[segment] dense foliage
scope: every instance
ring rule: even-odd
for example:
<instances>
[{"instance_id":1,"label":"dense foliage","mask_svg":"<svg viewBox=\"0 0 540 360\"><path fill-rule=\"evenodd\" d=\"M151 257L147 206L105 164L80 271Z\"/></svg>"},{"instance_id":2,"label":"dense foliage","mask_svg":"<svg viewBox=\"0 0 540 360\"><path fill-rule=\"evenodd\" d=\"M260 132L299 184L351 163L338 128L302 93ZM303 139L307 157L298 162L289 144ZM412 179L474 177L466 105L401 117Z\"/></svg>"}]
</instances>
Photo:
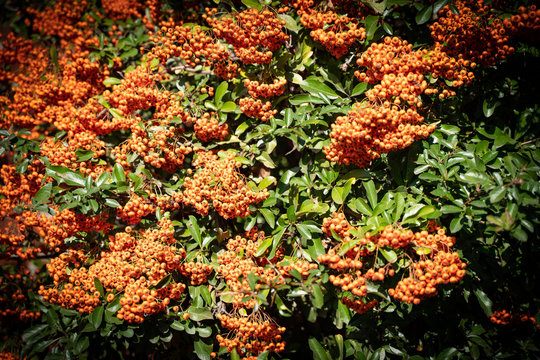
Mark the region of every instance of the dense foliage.
<instances>
[{"instance_id":1,"label":"dense foliage","mask_svg":"<svg viewBox=\"0 0 540 360\"><path fill-rule=\"evenodd\" d=\"M418 359L536 358L540 356L538 276L540 272L538 239L540 176L538 74L540 12L533 1L409 0L245 0L239 1L59 0L55 1L4 1L0 42L0 358L59 359L85 358L382 359L388 357Z\"/></svg>"}]
</instances>

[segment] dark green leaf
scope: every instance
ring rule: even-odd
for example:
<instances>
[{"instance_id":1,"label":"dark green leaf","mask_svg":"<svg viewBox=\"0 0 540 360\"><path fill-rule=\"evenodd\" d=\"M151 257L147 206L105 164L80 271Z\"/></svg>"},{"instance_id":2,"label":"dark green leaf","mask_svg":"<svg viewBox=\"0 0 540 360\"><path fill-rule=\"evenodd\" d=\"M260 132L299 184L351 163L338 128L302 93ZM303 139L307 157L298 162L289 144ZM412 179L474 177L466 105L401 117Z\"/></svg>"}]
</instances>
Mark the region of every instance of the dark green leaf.
<instances>
[{"instance_id":1,"label":"dark green leaf","mask_svg":"<svg viewBox=\"0 0 540 360\"><path fill-rule=\"evenodd\" d=\"M475 288L473 292L477 298L480 305L486 315L489 316L493 315L492 307L493 303L492 302L484 291L479 288Z\"/></svg>"},{"instance_id":2,"label":"dark green leaf","mask_svg":"<svg viewBox=\"0 0 540 360\"><path fill-rule=\"evenodd\" d=\"M51 195L52 191L52 185L54 185L50 182L45 185L37 192L32 200L32 205L36 206L37 205L45 203L48 201Z\"/></svg>"},{"instance_id":3,"label":"dark green leaf","mask_svg":"<svg viewBox=\"0 0 540 360\"><path fill-rule=\"evenodd\" d=\"M433 5L427 5L419 11L415 19L416 23L420 25L421 24L423 24L427 22L431 19L433 12Z\"/></svg>"}]
</instances>

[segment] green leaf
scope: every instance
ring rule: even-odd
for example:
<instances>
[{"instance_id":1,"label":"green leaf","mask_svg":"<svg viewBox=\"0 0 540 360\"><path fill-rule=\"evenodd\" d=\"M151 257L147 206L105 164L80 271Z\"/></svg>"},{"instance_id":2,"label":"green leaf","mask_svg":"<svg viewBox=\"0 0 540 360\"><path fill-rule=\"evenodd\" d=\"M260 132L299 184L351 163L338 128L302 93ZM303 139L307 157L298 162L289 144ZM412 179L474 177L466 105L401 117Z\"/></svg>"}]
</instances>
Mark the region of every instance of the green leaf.
<instances>
[{"instance_id":1,"label":"green leaf","mask_svg":"<svg viewBox=\"0 0 540 360\"><path fill-rule=\"evenodd\" d=\"M301 29L300 28L294 19L294 18L288 15L284 14L278 14L278 18L284 21L285 21L285 27L289 30L296 33L297 32Z\"/></svg>"},{"instance_id":2,"label":"green leaf","mask_svg":"<svg viewBox=\"0 0 540 360\"><path fill-rule=\"evenodd\" d=\"M184 331L185 327L180 321L176 320L174 320L173 323L171 323L170 327L175 330L180 331Z\"/></svg>"},{"instance_id":3,"label":"green leaf","mask_svg":"<svg viewBox=\"0 0 540 360\"><path fill-rule=\"evenodd\" d=\"M494 204L500 201L505 197L506 193L506 187L504 186L499 186L491 191L489 195L490 202Z\"/></svg>"},{"instance_id":4,"label":"green leaf","mask_svg":"<svg viewBox=\"0 0 540 360\"><path fill-rule=\"evenodd\" d=\"M282 237L287 229L288 229L288 226L281 228L281 230L274 235L273 234L272 241L272 248L268 256L267 255L268 260L270 260L274 258L277 249Z\"/></svg>"},{"instance_id":5,"label":"green leaf","mask_svg":"<svg viewBox=\"0 0 540 360\"><path fill-rule=\"evenodd\" d=\"M102 305L100 306L99 306L95 309L89 315L89 321L95 329L98 329L102 323L104 311L104 306Z\"/></svg>"},{"instance_id":6,"label":"green leaf","mask_svg":"<svg viewBox=\"0 0 540 360\"><path fill-rule=\"evenodd\" d=\"M58 56L57 49L55 45L52 45L50 48L50 56L53 63L56 69L56 71L61 71L58 61Z\"/></svg>"},{"instance_id":7,"label":"green leaf","mask_svg":"<svg viewBox=\"0 0 540 360\"><path fill-rule=\"evenodd\" d=\"M339 334L337 334L334 336L337 346L338 346L339 356L338 360L343 360L344 356L344 342L343 335Z\"/></svg>"},{"instance_id":8,"label":"green leaf","mask_svg":"<svg viewBox=\"0 0 540 360\"><path fill-rule=\"evenodd\" d=\"M220 83L220 84L216 89L214 95L214 103L219 107L220 103L221 104L223 96L224 96L228 89L228 83L225 81L224 81Z\"/></svg>"},{"instance_id":9,"label":"green leaf","mask_svg":"<svg viewBox=\"0 0 540 360\"><path fill-rule=\"evenodd\" d=\"M366 32L366 36L367 40L371 40L373 37L378 27L379 17L377 16L372 15L368 15L364 20Z\"/></svg>"},{"instance_id":10,"label":"green leaf","mask_svg":"<svg viewBox=\"0 0 540 360\"><path fill-rule=\"evenodd\" d=\"M460 175L461 180L469 184L476 185L481 184L479 185L492 183L491 179L489 177L486 173L482 173L477 171L468 171L468 172L462 175Z\"/></svg>"},{"instance_id":11,"label":"green leaf","mask_svg":"<svg viewBox=\"0 0 540 360\"><path fill-rule=\"evenodd\" d=\"M73 349L74 355L79 355L89 347L90 341L88 337L86 336L81 336L76 342Z\"/></svg>"},{"instance_id":12,"label":"green leaf","mask_svg":"<svg viewBox=\"0 0 540 360\"><path fill-rule=\"evenodd\" d=\"M376 208L377 202L377 192L375 188L374 182L371 180L370 181L364 182L363 181L363 185L366 191L366 195L370 204L372 209Z\"/></svg>"},{"instance_id":13,"label":"green leaf","mask_svg":"<svg viewBox=\"0 0 540 360\"><path fill-rule=\"evenodd\" d=\"M113 180L116 184L120 184L121 183L126 182L126 178L124 169L123 168L120 164L116 163L113 168Z\"/></svg>"},{"instance_id":14,"label":"green leaf","mask_svg":"<svg viewBox=\"0 0 540 360\"><path fill-rule=\"evenodd\" d=\"M106 199L105 200L105 205L113 208L117 208L121 206L119 202L117 200L109 198L108 198Z\"/></svg>"},{"instance_id":15,"label":"green leaf","mask_svg":"<svg viewBox=\"0 0 540 360\"><path fill-rule=\"evenodd\" d=\"M105 292L102 284L98 277L94 277L94 284L96 288L96 289L100 294L103 299L105 299Z\"/></svg>"},{"instance_id":16,"label":"green leaf","mask_svg":"<svg viewBox=\"0 0 540 360\"><path fill-rule=\"evenodd\" d=\"M473 290L473 291L478 300L478 301L484 312L487 316L489 316L493 315L492 307L493 303L492 302L484 291L479 288L477 288Z\"/></svg>"},{"instance_id":17,"label":"green leaf","mask_svg":"<svg viewBox=\"0 0 540 360\"><path fill-rule=\"evenodd\" d=\"M227 113L232 112L234 112L236 109L236 103L235 103L231 101L227 101L220 107L220 111Z\"/></svg>"},{"instance_id":18,"label":"green leaf","mask_svg":"<svg viewBox=\"0 0 540 360\"><path fill-rule=\"evenodd\" d=\"M379 252L381 252L381 253L389 263L394 263L397 259L397 255L395 251L393 250L381 248L379 248Z\"/></svg>"},{"instance_id":19,"label":"green leaf","mask_svg":"<svg viewBox=\"0 0 540 360\"><path fill-rule=\"evenodd\" d=\"M81 162L89 160L93 157L95 153L93 151L89 150L82 150L78 149L80 150L76 150L77 160L77 162Z\"/></svg>"},{"instance_id":20,"label":"green leaf","mask_svg":"<svg viewBox=\"0 0 540 360\"><path fill-rule=\"evenodd\" d=\"M483 108L482 106L483 112L485 117L488 118L492 116L495 110L500 104L499 100L494 102L487 99L485 99L483 103Z\"/></svg>"},{"instance_id":21,"label":"green leaf","mask_svg":"<svg viewBox=\"0 0 540 360\"><path fill-rule=\"evenodd\" d=\"M325 101L318 96L310 94L298 94L300 95L296 95L289 98L289 101L291 105L300 105L305 103L320 104L325 104Z\"/></svg>"},{"instance_id":22,"label":"green leaf","mask_svg":"<svg viewBox=\"0 0 540 360\"><path fill-rule=\"evenodd\" d=\"M312 287L312 302L314 307L315 305L315 308L320 309L323 307L324 303L324 296L320 286L321 285L315 284Z\"/></svg>"},{"instance_id":23,"label":"green leaf","mask_svg":"<svg viewBox=\"0 0 540 360\"><path fill-rule=\"evenodd\" d=\"M191 319L194 321L210 320L214 318L210 309L206 307L195 307L191 306L187 311L189 314Z\"/></svg>"},{"instance_id":24,"label":"green leaf","mask_svg":"<svg viewBox=\"0 0 540 360\"><path fill-rule=\"evenodd\" d=\"M451 223L450 224L450 229L451 233L455 233L461 230L463 226L462 219L463 219L463 215L460 215L459 217L452 219Z\"/></svg>"},{"instance_id":25,"label":"green leaf","mask_svg":"<svg viewBox=\"0 0 540 360\"><path fill-rule=\"evenodd\" d=\"M431 19L433 12L433 5L428 5L424 7L424 8L420 10L415 19L417 24L419 25L423 24L427 22Z\"/></svg>"},{"instance_id":26,"label":"green leaf","mask_svg":"<svg viewBox=\"0 0 540 360\"><path fill-rule=\"evenodd\" d=\"M272 243L273 239L273 237L268 237L262 241L257 250L255 254L256 257L261 257Z\"/></svg>"},{"instance_id":27,"label":"green leaf","mask_svg":"<svg viewBox=\"0 0 540 360\"><path fill-rule=\"evenodd\" d=\"M276 165L270 156L267 152L262 152L256 159L258 160L265 166L272 169L276 167Z\"/></svg>"},{"instance_id":28,"label":"green leaf","mask_svg":"<svg viewBox=\"0 0 540 360\"><path fill-rule=\"evenodd\" d=\"M132 57L138 56L139 52L137 48L131 48L131 49L121 54L120 57L122 60L126 60Z\"/></svg>"},{"instance_id":29,"label":"green leaf","mask_svg":"<svg viewBox=\"0 0 540 360\"><path fill-rule=\"evenodd\" d=\"M459 352L456 348L452 347L444 349L438 356L437 354L436 360L450 360L454 358L455 356L459 354Z\"/></svg>"},{"instance_id":30,"label":"green leaf","mask_svg":"<svg viewBox=\"0 0 540 360\"><path fill-rule=\"evenodd\" d=\"M354 178L350 178L345 184L343 187L341 195L342 196L342 200L344 203L351 190L351 186L355 183L355 179Z\"/></svg>"},{"instance_id":31,"label":"green leaf","mask_svg":"<svg viewBox=\"0 0 540 360\"><path fill-rule=\"evenodd\" d=\"M354 87L350 96L352 97L357 96L362 94L366 91L368 84L366 83L359 83Z\"/></svg>"},{"instance_id":32,"label":"green leaf","mask_svg":"<svg viewBox=\"0 0 540 360\"><path fill-rule=\"evenodd\" d=\"M113 77L107 77L103 82L103 83L105 86L109 86L121 84L121 80L117 78Z\"/></svg>"},{"instance_id":33,"label":"green leaf","mask_svg":"<svg viewBox=\"0 0 540 360\"><path fill-rule=\"evenodd\" d=\"M301 224L296 224L296 227L299 232L303 238L307 239L311 239L312 237L312 233L320 233L322 232L318 226L313 224L313 222L305 221L307 222L299 223Z\"/></svg>"},{"instance_id":34,"label":"green leaf","mask_svg":"<svg viewBox=\"0 0 540 360\"><path fill-rule=\"evenodd\" d=\"M341 187L333 187L331 193L332 200L337 204L342 204L343 202L343 195L342 197L343 188Z\"/></svg>"},{"instance_id":35,"label":"green leaf","mask_svg":"<svg viewBox=\"0 0 540 360\"><path fill-rule=\"evenodd\" d=\"M100 188L103 185L110 179L111 174L109 172L105 172L101 174L96 181L96 187Z\"/></svg>"},{"instance_id":36,"label":"green leaf","mask_svg":"<svg viewBox=\"0 0 540 360\"><path fill-rule=\"evenodd\" d=\"M464 209L460 207L453 205L445 205L441 207L440 210L443 214L459 213L463 211L464 211Z\"/></svg>"},{"instance_id":37,"label":"green leaf","mask_svg":"<svg viewBox=\"0 0 540 360\"><path fill-rule=\"evenodd\" d=\"M45 203L48 201L51 195L52 191L52 182L50 182L45 185L37 192L32 200L32 205L36 206L37 205Z\"/></svg>"},{"instance_id":38,"label":"green leaf","mask_svg":"<svg viewBox=\"0 0 540 360\"><path fill-rule=\"evenodd\" d=\"M197 219L192 215L190 215L189 218L188 226L188 230L193 238L197 243L201 248L202 246L202 238L199 225L198 224Z\"/></svg>"},{"instance_id":39,"label":"green leaf","mask_svg":"<svg viewBox=\"0 0 540 360\"><path fill-rule=\"evenodd\" d=\"M327 96L332 99L338 98L339 97L334 90L325 84L324 84L323 80L314 76L310 76L299 84L301 88L310 93L314 95L323 94Z\"/></svg>"},{"instance_id":40,"label":"green leaf","mask_svg":"<svg viewBox=\"0 0 540 360\"><path fill-rule=\"evenodd\" d=\"M386 8L386 6L387 0L383 0L379 1L375 0L364 0L362 1L368 4L379 14L383 14Z\"/></svg>"},{"instance_id":41,"label":"green leaf","mask_svg":"<svg viewBox=\"0 0 540 360\"><path fill-rule=\"evenodd\" d=\"M23 336L22 334L22 339L24 343L34 343L40 339L48 334L48 324L41 324L30 328L24 332Z\"/></svg>"},{"instance_id":42,"label":"green leaf","mask_svg":"<svg viewBox=\"0 0 540 360\"><path fill-rule=\"evenodd\" d=\"M256 0L242 0L242 3L249 8L253 8L259 11L261 11L263 7L263 4Z\"/></svg>"},{"instance_id":43,"label":"green leaf","mask_svg":"<svg viewBox=\"0 0 540 360\"><path fill-rule=\"evenodd\" d=\"M312 351L314 360L330 360L330 357L318 340L312 337L308 339L308 342L309 346Z\"/></svg>"},{"instance_id":44,"label":"green leaf","mask_svg":"<svg viewBox=\"0 0 540 360\"><path fill-rule=\"evenodd\" d=\"M211 343L207 344L202 339L198 339L194 341L194 352L198 357L199 359L204 360L210 360L211 358L210 354L211 354L213 346Z\"/></svg>"},{"instance_id":45,"label":"green leaf","mask_svg":"<svg viewBox=\"0 0 540 360\"><path fill-rule=\"evenodd\" d=\"M275 226L275 217L271 210L263 208L259 210L265 219L266 223L273 229Z\"/></svg>"}]
</instances>

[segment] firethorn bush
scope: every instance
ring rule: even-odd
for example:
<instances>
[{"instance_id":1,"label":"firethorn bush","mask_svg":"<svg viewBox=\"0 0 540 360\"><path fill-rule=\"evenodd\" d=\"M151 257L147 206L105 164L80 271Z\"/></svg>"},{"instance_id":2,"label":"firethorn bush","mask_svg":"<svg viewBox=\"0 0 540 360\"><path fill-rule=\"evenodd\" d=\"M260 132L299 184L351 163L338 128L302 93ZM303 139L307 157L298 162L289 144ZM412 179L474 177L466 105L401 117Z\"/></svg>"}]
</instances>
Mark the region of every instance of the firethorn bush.
<instances>
[{"instance_id":1,"label":"firethorn bush","mask_svg":"<svg viewBox=\"0 0 540 360\"><path fill-rule=\"evenodd\" d=\"M147 0L104 0L6 1L0 17L0 359L366 359L527 359L540 357L539 239L535 228L540 226L540 107L538 103L540 10L535 1L472 0L211 0L199 1Z\"/></svg>"}]
</instances>

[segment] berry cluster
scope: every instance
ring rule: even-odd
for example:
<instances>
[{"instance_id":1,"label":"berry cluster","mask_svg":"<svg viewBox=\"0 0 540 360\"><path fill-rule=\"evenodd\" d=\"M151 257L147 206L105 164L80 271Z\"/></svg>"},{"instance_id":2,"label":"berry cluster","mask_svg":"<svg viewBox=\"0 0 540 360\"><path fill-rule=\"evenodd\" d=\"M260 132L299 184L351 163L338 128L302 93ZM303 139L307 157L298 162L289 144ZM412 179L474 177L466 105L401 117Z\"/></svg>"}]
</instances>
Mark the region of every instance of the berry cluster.
<instances>
[{"instance_id":1,"label":"berry cluster","mask_svg":"<svg viewBox=\"0 0 540 360\"><path fill-rule=\"evenodd\" d=\"M379 302L377 300L373 300L369 302L364 302L360 300L353 300L347 297L342 297L340 301L350 309L354 311L359 314L363 314L368 312L370 311L377 306Z\"/></svg>"},{"instance_id":2,"label":"berry cluster","mask_svg":"<svg viewBox=\"0 0 540 360\"><path fill-rule=\"evenodd\" d=\"M194 67L200 64L213 67L217 76L227 79L237 76L238 66L229 60L230 55L226 48L221 45L199 27L192 27L176 25L174 23L163 25L157 33L150 36L150 41L156 44L152 49L148 59L158 58L163 65L168 59L177 57L183 60L189 66Z\"/></svg>"},{"instance_id":3,"label":"berry cluster","mask_svg":"<svg viewBox=\"0 0 540 360\"><path fill-rule=\"evenodd\" d=\"M80 172L85 176L91 175L94 180L105 171L108 170L108 166L98 164L97 160L106 154L105 142L95 138L95 133L85 131L75 133L72 137L67 138L65 142L59 139L47 138L41 143L41 155L46 156L49 160L51 165L57 165L66 167ZM81 150L93 152L91 159L84 161L79 161L79 157L76 152Z\"/></svg>"},{"instance_id":4,"label":"berry cluster","mask_svg":"<svg viewBox=\"0 0 540 360\"><path fill-rule=\"evenodd\" d=\"M109 249L101 252L96 260L92 261L80 250L70 250L51 260L47 267L55 285L51 288L40 287L39 293L47 301L85 313L91 312L94 308L102 303L101 295L96 286L95 277L99 280L108 296L106 301L111 301L117 293L124 292L120 302L121 308L116 316L129 322L142 322L146 315L165 311L170 301L179 299L185 288L185 284L172 282L158 290L149 289L158 283L169 273L180 270L180 262L185 256L185 251L170 245L174 240L170 220L162 219L158 224L158 228L135 233L130 228L126 228L126 232L121 232L109 237Z\"/></svg>"},{"instance_id":5,"label":"berry cluster","mask_svg":"<svg viewBox=\"0 0 540 360\"><path fill-rule=\"evenodd\" d=\"M190 278L191 285L199 285L207 282L208 277L213 270L213 268L211 265L200 262L191 261L183 263L181 269L180 267L180 272L186 277Z\"/></svg>"},{"instance_id":6,"label":"berry cluster","mask_svg":"<svg viewBox=\"0 0 540 360\"><path fill-rule=\"evenodd\" d=\"M268 100L264 103L259 99L255 99L251 97L244 97L239 100L239 105L241 110L245 115L266 121L274 117L278 110L272 109L272 105Z\"/></svg>"},{"instance_id":7,"label":"berry cluster","mask_svg":"<svg viewBox=\"0 0 540 360\"><path fill-rule=\"evenodd\" d=\"M279 96L279 95L283 94L287 80L283 78L284 79L274 79L273 83L264 83L257 81L252 81L248 79L244 79L244 84L248 91L251 96L255 98L259 97L263 97L267 98Z\"/></svg>"},{"instance_id":8,"label":"berry cluster","mask_svg":"<svg viewBox=\"0 0 540 360\"><path fill-rule=\"evenodd\" d=\"M24 266L19 266L9 269L5 269L0 280L0 318L9 317L25 322L30 320L37 319L41 316L41 313L27 308L28 300L27 291L39 285L40 281L35 276L31 275L29 270Z\"/></svg>"},{"instance_id":9,"label":"berry cluster","mask_svg":"<svg viewBox=\"0 0 540 360\"><path fill-rule=\"evenodd\" d=\"M208 142L212 140L224 140L229 133L228 125L226 123L220 124L216 116L215 112L205 112L202 117L196 119L194 124L194 128L195 134L197 138L204 142Z\"/></svg>"},{"instance_id":10,"label":"berry cluster","mask_svg":"<svg viewBox=\"0 0 540 360\"><path fill-rule=\"evenodd\" d=\"M258 204L267 198L269 194L266 189L258 192L249 189L241 175L235 170L242 165L234 159L235 153L224 153L223 159L213 152L199 151L193 164L197 170L192 177L188 177L184 179L183 203L192 207L201 215L207 215L211 204L219 215L227 219L232 218L248 216L250 213L249 206L253 204Z\"/></svg>"},{"instance_id":11,"label":"berry cluster","mask_svg":"<svg viewBox=\"0 0 540 360\"><path fill-rule=\"evenodd\" d=\"M221 323L222 327L227 329L231 332L227 338L220 335L215 336L219 343L220 347L226 347L228 351L232 353L234 348L240 356L247 356L243 359L257 359L257 356L265 351L278 353L285 349L285 342L281 340L282 336L286 329L279 326L265 315L260 312L255 312L248 317L236 316L231 316L224 314L218 314L217 316ZM247 354L255 354L248 357Z\"/></svg>"},{"instance_id":12,"label":"berry cluster","mask_svg":"<svg viewBox=\"0 0 540 360\"><path fill-rule=\"evenodd\" d=\"M377 260L379 249L386 248L392 248L411 259L418 253L415 249L423 249L420 261L414 262L410 265L411 276L399 281L395 289L388 289L389 294L395 298L405 302L417 304L424 298L437 294L437 286L441 284L456 283L465 276L465 265L461 260L458 254L449 250L455 244L455 238L445 235L445 230L434 222L430 222L427 230L416 232L401 229L388 225L379 234L366 233L363 237L355 239L356 245L351 247L346 244L352 241L350 231L354 228L348 223L343 214L333 214L333 217L324 219L322 229L325 234L330 235L332 231L343 240L335 247L330 249L327 253L319 256L317 260L337 273L329 275L329 279L332 284L344 291L361 298L367 296L367 281L384 281L387 276L394 276L395 272L390 263L379 267ZM352 300L348 299L343 303L361 313L376 306L375 302L366 303L360 299ZM365 265L370 263L374 265L363 272L361 270ZM348 250L339 250L346 245ZM425 254L430 254L429 259Z\"/></svg>"},{"instance_id":13,"label":"berry cluster","mask_svg":"<svg viewBox=\"0 0 540 360\"><path fill-rule=\"evenodd\" d=\"M359 27L355 19L344 16L338 16L338 14L332 11L328 11L324 13L318 11L314 9L308 9L304 10L300 9L298 12L302 24L307 28L312 30L310 34L316 42L320 42L334 57L339 58L346 54L355 42L363 40L366 36L365 28Z\"/></svg>"},{"instance_id":14,"label":"berry cluster","mask_svg":"<svg viewBox=\"0 0 540 360\"><path fill-rule=\"evenodd\" d=\"M57 2L51 7L46 7L42 10L37 10L29 7L25 10L34 17L32 24L33 30L37 33L41 32L46 35L59 37L63 48L73 45L87 48L91 46L99 46L99 39L94 35L89 22L82 21L84 12L88 9L88 1L84 0L80 1L76 0L63 0Z\"/></svg>"},{"instance_id":15,"label":"berry cluster","mask_svg":"<svg viewBox=\"0 0 540 360\"><path fill-rule=\"evenodd\" d=\"M414 141L425 138L435 130L436 125L419 125L424 119L415 108L404 109L386 102L381 105L356 103L353 109L345 116L338 117L335 123L331 125L332 129L330 134L331 144L323 149L328 160L348 165L353 164L359 167L365 167L373 160L379 158L380 154L405 148L411 145Z\"/></svg>"},{"instance_id":16,"label":"berry cluster","mask_svg":"<svg viewBox=\"0 0 540 360\"><path fill-rule=\"evenodd\" d=\"M236 14L228 14L219 18L216 17L217 9L207 9L208 15L204 17L217 37L224 38L228 43L232 45L236 56L245 64L265 64L270 63L273 57L272 52L276 50L289 39L289 36L283 32L284 21L279 19L276 14L269 10L248 9Z\"/></svg>"},{"instance_id":17,"label":"berry cluster","mask_svg":"<svg viewBox=\"0 0 540 360\"><path fill-rule=\"evenodd\" d=\"M512 35L518 37L524 37L536 41L539 39L540 27L540 9L537 9L537 5L530 5L529 7L521 6L518 9L518 14L514 15L509 19L507 18L503 20L503 24L506 30L511 32Z\"/></svg>"},{"instance_id":18,"label":"berry cluster","mask_svg":"<svg viewBox=\"0 0 540 360\"><path fill-rule=\"evenodd\" d=\"M513 47L509 45L510 39L502 20L498 18L496 14L492 12L490 6L485 5L483 0L477 1L458 1L454 4L457 9L457 14L447 5L439 11L439 19L430 26L431 35L437 45L445 52L451 56L462 57L486 66L494 65L497 60L504 58L514 51Z\"/></svg>"},{"instance_id":19,"label":"berry cluster","mask_svg":"<svg viewBox=\"0 0 540 360\"><path fill-rule=\"evenodd\" d=\"M348 222L345 217L345 213L333 213L331 217L323 219L323 223L321 229L323 233L329 236L332 236L332 231L334 231L340 238L344 239L349 235L349 231L352 227Z\"/></svg>"},{"instance_id":20,"label":"berry cluster","mask_svg":"<svg viewBox=\"0 0 540 360\"><path fill-rule=\"evenodd\" d=\"M431 259L421 260L417 262L413 262L411 265L412 274L408 277L399 281L395 288L388 291L389 295L401 301L409 303L419 304L422 299L432 296L434 296L438 293L437 286L441 284L456 283L464 277L466 264L461 261L458 253L452 252L439 251Z\"/></svg>"},{"instance_id":21,"label":"berry cluster","mask_svg":"<svg viewBox=\"0 0 540 360\"><path fill-rule=\"evenodd\" d=\"M142 218L155 211L155 208L151 201L147 200L136 194L132 194L130 198L127 203L117 209L117 216L123 221L129 224L136 224L140 222Z\"/></svg>"},{"instance_id":22,"label":"berry cluster","mask_svg":"<svg viewBox=\"0 0 540 360\"><path fill-rule=\"evenodd\" d=\"M257 282L255 286L255 290L259 290L263 286L275 286L283 283L283 280L272 267L266 267L257 265L257 260L254 255L261 242L261 236L256 235L248 239L238 236L229 240L227 244L227 251L218 254L217 261L219 265L216 271L220 277L223 277L234 297L232 303L235 308L254 308L257 302L255 297L249 298L245 297L253 293L248 281L248 276L252 274L257 277Z\"/></svg>"},{"instance_id":23,"label":"berry cluster","mask_svg":"<svg viewBox=\"0 0 540 360\"><path fill-rule=\"evenodd\" d=\"M530 321L533 325L536 325L536 319L533 317L525 314L515 313L511 313L504 309L497 310L489 317L490 321L498 325L522 324Z\"/></svg>"},{"instance_id":24,"label":"berry cluster","mask_svg":"<svg viewBox=\"0 0 540 360\"><path fill-rule=\"evenodd\" d=\"M438 94L442 98L455 95L453 91L445 89L441 92L436 88L428 88L427 82L424 78L424 74L430 74L434 78L441 78L451 81L452 86L456 87L469 84L474 77L473 73L467 70L469 66L474 68L474 64L462 59L457 60L450 57L437 46L432 49L413 50L412 44L395 37L386 37L382 43L372 44L357 60L358 65L366 68L366 71L356 71L355 75L360 81L375 84L374 88L367 91L366 96L371 101L383 99L391 100L399 105L403 99L409 105L422 106L420 95L424 93L429 94Z\"/></svg>"}]
</instances>

